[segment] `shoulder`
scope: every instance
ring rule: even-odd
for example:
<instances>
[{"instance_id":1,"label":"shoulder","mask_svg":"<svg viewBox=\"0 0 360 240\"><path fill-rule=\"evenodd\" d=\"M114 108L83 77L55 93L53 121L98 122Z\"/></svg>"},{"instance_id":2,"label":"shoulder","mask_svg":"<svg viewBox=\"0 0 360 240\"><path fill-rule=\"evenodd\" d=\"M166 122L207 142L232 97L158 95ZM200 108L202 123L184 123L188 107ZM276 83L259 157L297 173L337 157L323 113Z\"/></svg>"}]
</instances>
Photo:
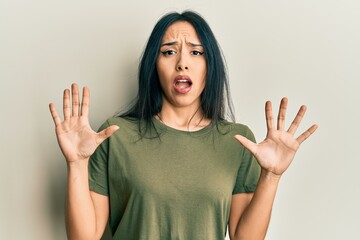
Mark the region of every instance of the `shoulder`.
<instances>
[{"instance_id":1,"label":"shoulder","mask_svg":"<svg viewBox=\"0 0 360 240\"><path fill-rule=\"evenodd\" d=\"M107 125L116 125L120 127L124 126L128 127L132 127L137 126L139 122L138 119L134 118L126 117L112 117L108 119L105 121L109 124Z\"/></svg>"},{"instance_id":2,"label":"shoulder","mask_svg":"<svg viewBox=\"0 0 360 240\"><path fill-rule=\"evenodd\" d=\"M100 126L99 131L100 131L110 126L114 125L119 126L122 131L125 129L132 131L136 131L138 130L139 122L138 120L134 118L116 117L112 117L110 118L109 118Z\"/></svg>"},{"instance_id":3,"label":"shoulder","mask_svg":"<svg viewBox=\"0 0 360 240\"><path fill-rule=\"evenodd\" d=\"M101 126L98 131L98 132L110 126L115 125L119 127L119 130L118 130L108 138L109 143L118 145L121 141L122 144L128 143L132 142L131 143L138 141L140 137L139 132L139 120L135 118L124 117L120 117L114 116L116 117L111 117L106 120Z\"/></svg>"},{"instance_id":4,"label":"shoulder","mask_svg":"<svg viewBox=\"0 0 360 240\"><path fill-rule=\"evenodd\" d=\"M241 135L253 141L255 141L255 137L252 131L247 125L240 123L234 123L223 120L218 122L218 131L223 134L230 135L230 136Z\"/></svg>"},{"instance_id":5,"label":"shoulder","mask_svg":"<svg viewBox=\"0 0 360 240\"><path fill-rule=\"evenodd\" d=\"M246 125L241 123L236 123L230 122L223 120L221 121L219 121L218 126L219 130L222 131L228 131L232 133L244 135L249 135L247 134L252 133L251 129Z\"/></svg>"}]
</instances>

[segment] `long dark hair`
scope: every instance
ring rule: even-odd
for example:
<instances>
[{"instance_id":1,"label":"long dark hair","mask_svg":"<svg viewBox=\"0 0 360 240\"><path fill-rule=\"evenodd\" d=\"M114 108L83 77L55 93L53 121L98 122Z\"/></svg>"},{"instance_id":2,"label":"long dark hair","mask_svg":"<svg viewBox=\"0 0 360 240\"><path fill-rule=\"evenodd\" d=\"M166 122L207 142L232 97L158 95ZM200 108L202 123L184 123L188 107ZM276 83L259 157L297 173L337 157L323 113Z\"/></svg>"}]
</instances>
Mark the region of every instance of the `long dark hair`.
<instances>
[{"instance_id":1,"label":"long dark hair","mask_svg":"<svg viewBox=\"0 0 360 240\"><path fill-rule=\"evenodd\" d=\"M160 19L155 26L151 34L144 51L139 65L138 74L138 93L131 108L126 112L120 115L120 117L131 118L137 120L139 124L139 132L142 138L153 125L152 118L161 111L162 105L162 92L156 67L156 64L160 49L162 39L168 27L172 24L179 21L185 21L190 23L194 27L203 46L207 65L206 84L201 96L201 108L205 118L211 119L211 121L217 125L220 120L229 120L234 121L233 109L230 95L226 68L223 55L216 39L212 31L206 21L198 14L192 11L186 11L182 13L173 12L167 14Z\"/></svg>"}]
</instances>

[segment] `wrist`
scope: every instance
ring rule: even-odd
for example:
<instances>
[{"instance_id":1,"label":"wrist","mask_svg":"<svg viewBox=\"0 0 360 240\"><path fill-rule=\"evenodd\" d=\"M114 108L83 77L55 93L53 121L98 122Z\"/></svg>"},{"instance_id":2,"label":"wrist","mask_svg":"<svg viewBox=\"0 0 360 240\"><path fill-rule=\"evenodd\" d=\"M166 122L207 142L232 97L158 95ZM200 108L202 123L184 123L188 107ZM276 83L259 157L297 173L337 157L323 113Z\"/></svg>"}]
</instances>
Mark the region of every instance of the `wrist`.
<instances>
[{"instance_id":1,"label":"wrist","mask_svg":"<svg viewBox=\"0 0 360 240\"><path fill-rule=\"evenodd\" d=\"M278 184L277 183L279 182L282 175L274 174L273 172L263 169L261 169L261 172L260 177L265 180L270 182Z\"/></svg>"},{"instance_id":2,"label":"wrist","mask_svg":"<svg viewBox=\"0 0 360 240\"><path fill-rule=\"evenodd\" d=\"M87 159L81 159L69 161L66 161L67 165L68 170L69 169L80 168L86 167L87 168L89 160L89 158L85 158Z\"/></svg>"}]
</instances>

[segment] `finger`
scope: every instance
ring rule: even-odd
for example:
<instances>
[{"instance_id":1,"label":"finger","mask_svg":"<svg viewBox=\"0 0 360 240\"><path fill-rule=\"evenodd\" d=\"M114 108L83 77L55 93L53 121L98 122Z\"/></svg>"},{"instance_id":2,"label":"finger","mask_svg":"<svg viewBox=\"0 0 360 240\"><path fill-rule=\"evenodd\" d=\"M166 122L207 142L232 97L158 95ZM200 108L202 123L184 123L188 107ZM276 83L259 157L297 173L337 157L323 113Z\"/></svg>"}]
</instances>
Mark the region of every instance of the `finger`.
<instances>
[{"instance_id":1,"label":"finger","mask_svg":"<svg viewBox=\"0 0 360 240\"><path fill-rule=\"evenodd\" d=\"M245 137L241 135L235 135L235 139L237 140L247 149L255 156L257 151L257 144L251 141Z\"/></svg>"},{"instance_id":2,"label":"finger","mask_svg":"<svg viewBox=\"0 0 360 240\"><path fill-rule=\"evenodd\" d=\"M72 96L72 116L78 116L79 114L79 104L80 106L79 100L80 102L79 97L78 87L77 84L72 84L71 88Z\"/></svg>"},{"instance_id":3,"label":"finger","mask_svg":"<svg viewBox=\"0 0 360 240\"><path fill-rule=\"evenodd\" d=\"M269 130L274 128L274 123L272 109L272 105L270 101L267 101L265 105L265 113L266 117L267 129Z\"/></svg>"},{"instance_id":4,"label":"finger","mask_svg":"<svg viewBox=\"0 0 360 240\"><path fill-rule=\"evenodd\" d=\"M304 141L315 132L318 127L315 123L314 125L313 125L307 130L303 133L297 138L298 143L300 144Z\"/></svg>"},{"instance_id":5,"label":"finger","mask_svg":"<svg viewBox=\"0 0 360 240\"><path fill-rule=\"evenodd\" d=\"M284 97L284 99L283 97L280 104L279 111L277 121L277 129L280 130L284 130L285 120L286 113L288 101L288 99Z\"/></svg>"},{"instance_id":6,"label":"finger","mask_svg":"<svg viewBox=\"0 0 360 240\"><path fill-rule=\"evenodd\" d=\"M50 103L49 106L50 112L51 114L56 127L60 125L61 124L61 120L57 113L56 108L55 110L55 105L52 103Z\"/></svg>"},{"instance_id":7,"label":"finger","mask_svg":"<svg viewBox=\"0 0 360 240\"><path fill-rule=\"evenodd\" d=\"M69 89L65 89L64 91L63 98L63 108L64 120L66 120L70 118L70 93Z\"/></svg>"},{"instance_id":8,"label":"finger","mask_svg":"<svg viewBox=\"0 0 360 240\"><path fill-rule=\"evenodd\" d=\"M89 112L90 97L90 93L89 88L85 87L84 86L83 91L81 107L81 115L84 116L88 116Z\"/></svg>"},{"instance_id":9,"label":"finger","mask_svg":"<svg viewBox=\"0 0 360 240\"><path fill-rule=\"evenodd\" d=\"M304 116L307 109L305 105L304 105L302 106L301 106L296 116L290 126L288 130L289 133L294 134L295 134L295 133L299 126Z\"/></svg>"},{"instance_id":10,"label":"finger","mask_svg":"<svg viewBox=\"0 0 360 240\"><path fill-rule=\"evenodd\" d=\"M105 129L98 133L97 143L100 144L106 139L112 135L113 133L119 129L119 126L113 125Z\"/></svg>"}]
</instances>

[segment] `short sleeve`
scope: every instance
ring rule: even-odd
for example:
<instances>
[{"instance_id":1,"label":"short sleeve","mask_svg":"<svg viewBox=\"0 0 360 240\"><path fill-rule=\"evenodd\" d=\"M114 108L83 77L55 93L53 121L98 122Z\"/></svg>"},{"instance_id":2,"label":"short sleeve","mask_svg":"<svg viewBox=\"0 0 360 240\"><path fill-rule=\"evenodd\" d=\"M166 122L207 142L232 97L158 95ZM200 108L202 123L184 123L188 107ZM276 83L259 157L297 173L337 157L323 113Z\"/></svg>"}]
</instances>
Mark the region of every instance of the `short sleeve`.
<instances>
[{"instance_id":1,"label":"short sleeve","mask_svg":"<svg viewBox=\"0 0 360 240\"><path fill-rule=\"evenodd\" d=\"M238 170L237 177L234 189L233 190L233 194L244 193L250 193L255 191L258 181L260 174L260 167L257 161L253 155L252 155L245 147L243 152L240 166ZM254 142L256 142L254 135L251 130L247 128L245 133L244 136L250 140Z\"/></svg>"},{"instance_id":2,"label":"short sleeve","mask_svg":"<svg viewBox=\"0 0 360 240\"><path fill-rule=\"evenodd\" d=\"M109 138L102 142L92 155L89 160L88 170L89 176L89 186L90 190L98 193L104 195L109 195L108 184L108 158L109 142ZM99 128L99 132L108 127L109 125L108 120Z\"/></svg>"}]
</instances>

